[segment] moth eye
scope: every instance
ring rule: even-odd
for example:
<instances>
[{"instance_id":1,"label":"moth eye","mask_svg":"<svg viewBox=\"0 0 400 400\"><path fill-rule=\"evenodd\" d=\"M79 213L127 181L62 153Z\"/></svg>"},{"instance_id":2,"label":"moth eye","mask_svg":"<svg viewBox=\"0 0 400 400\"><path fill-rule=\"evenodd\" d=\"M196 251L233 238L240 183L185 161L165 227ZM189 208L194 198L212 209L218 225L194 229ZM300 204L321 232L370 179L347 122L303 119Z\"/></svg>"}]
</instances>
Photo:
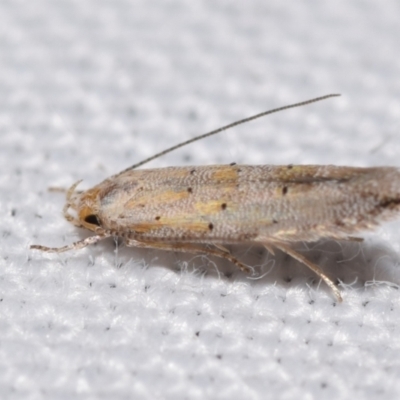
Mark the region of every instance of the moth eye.
<instances>
[{"instance_id":1,"label":"moth eye","mask_svg":"<svg viewBox=\"0 0 400 400\"><path fill-rule=\"evenodd\" d=\"M86 216L84 220L86 222L90 224L91 224L95 225L100 226L100 222L97 216L93 214L89 214L91 215Z\"/></svg>"}]
</instances>

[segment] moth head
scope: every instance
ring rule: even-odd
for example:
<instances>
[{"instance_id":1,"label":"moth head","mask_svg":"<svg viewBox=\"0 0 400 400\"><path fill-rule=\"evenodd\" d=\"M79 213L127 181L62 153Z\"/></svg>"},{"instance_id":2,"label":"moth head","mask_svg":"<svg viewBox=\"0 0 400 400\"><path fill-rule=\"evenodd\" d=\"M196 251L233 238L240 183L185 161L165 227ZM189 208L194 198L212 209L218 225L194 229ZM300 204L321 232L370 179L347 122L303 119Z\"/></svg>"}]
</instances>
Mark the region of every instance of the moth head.
<instances>
[{"instance_id":1,"label":"moth head","mask_svg":"<svg viewBox=\"0 0 400 400\"><path fill-rule=\"evenodd\" d=\"M77 210L78 218L81 226L94 232L99 233L103 230L101 220L99 216L99 207L98 194L99 190L96 188L94 188L89 190L82 193L79 200L79 204Z\"/></svg>"},{"instance_id":2,"label":"moth head","mask_svg":"<svg viewBox=\"0 0 400 400\"><path fill-rule=\"evenodd\" d=\"M99 217L95 210L91 207L85 205L84 207L79 210L79 219L82 226L83 227L92 231L98 232L101 228L101 222Z\"/></svg>"},{"instance_id":3,"label":"moth head","mask_svg":"<svg viewBox=\"0 0 400 400\"><path fill-rule=\"evenodd\" d=\"M98 214L99 210L99 201L98 199L99 189L95 187L89 190L81 192L76 190L76 186L81 182L77 181L67 192L67 201L64 210L64 217L75 225L99 233L103 232L101 221ZM74 212L73 214L69 213L71 208Z\"/></svg>"}]
</instances>

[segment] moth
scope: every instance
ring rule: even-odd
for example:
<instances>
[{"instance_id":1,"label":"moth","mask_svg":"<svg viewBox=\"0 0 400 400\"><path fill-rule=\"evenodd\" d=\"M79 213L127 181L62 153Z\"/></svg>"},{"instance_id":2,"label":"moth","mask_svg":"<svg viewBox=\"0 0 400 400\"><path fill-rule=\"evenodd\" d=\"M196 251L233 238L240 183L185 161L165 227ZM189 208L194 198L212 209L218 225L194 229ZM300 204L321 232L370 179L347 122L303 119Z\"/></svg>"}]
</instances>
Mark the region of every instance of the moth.
<instances>
[{"instance_id":1,"label":"moth","mask_svg":"<svg viewBox=\"0 0 400 400\"><path fill-rule=\"evenodd\" d=\"M400 170L394 167L376 167L366 168L326 165L226 165L171 167L152 169L136 169L141 165L185 145L268 114L308 104L339 95L333 94L270 110L241 120L176 145L106 179L87 191L77 191L78 181L67 191L64 217L75 226L93 231L93 236L62 247L53 248L32 244L31 249L58 253L70 250L77 250L109 237L122 238L127 246L182 252L220 257L228 260L247 273L252 269L232 255L224 245L249 243L262 245L274 255L274 248L282 251L314 271L332 290L338 300L342 300L341 293L332 280L318 266L290 246L296 242L312 242L322 239L345 240L363 240L354 237L361 232L372 229L382 222L396 216L400 209Z\"/></svg>"}]
</instances>

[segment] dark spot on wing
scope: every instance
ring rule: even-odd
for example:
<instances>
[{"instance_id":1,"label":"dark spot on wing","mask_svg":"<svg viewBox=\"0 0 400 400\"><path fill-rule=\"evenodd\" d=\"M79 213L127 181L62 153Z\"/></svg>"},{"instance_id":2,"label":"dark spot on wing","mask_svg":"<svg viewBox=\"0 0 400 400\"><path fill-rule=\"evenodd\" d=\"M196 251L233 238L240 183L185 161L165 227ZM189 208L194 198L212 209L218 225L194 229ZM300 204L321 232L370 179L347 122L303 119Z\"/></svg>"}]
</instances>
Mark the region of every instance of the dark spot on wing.
<instances>
[{"instance_id":1,"label":"dark spot on wing","mask_svg":"<svg viewBox=\"0 0 400 400\"><path fill-rule=\"evenodd\" d=\"M388 199L384 199L380 201L379 206L383 208L394 209L400 204L400 199L398 198L390 198Z\"/></svg>"}]
</instances>

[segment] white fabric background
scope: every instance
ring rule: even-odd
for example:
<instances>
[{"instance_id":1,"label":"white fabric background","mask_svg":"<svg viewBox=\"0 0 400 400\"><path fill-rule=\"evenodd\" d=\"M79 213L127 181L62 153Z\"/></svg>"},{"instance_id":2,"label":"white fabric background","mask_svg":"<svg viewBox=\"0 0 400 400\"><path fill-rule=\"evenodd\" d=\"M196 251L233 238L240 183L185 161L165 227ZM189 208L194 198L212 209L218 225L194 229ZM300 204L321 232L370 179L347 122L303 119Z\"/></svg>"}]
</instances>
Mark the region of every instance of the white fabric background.
<instances>
[{"instance_id":1,"label":"white fabric background","mask_svg":"<svg viewBox=\"0 0 400 400\"><path fill-rule=\"evenodd\" d=\"M62 218L63 195L46 191L49 186L68 187L80 178L84 189L167 146L260 111L332 92L342 93L343 97L269 117L180 150L154 162L149 167L239 162L252 164L311 163L355 165L400 165L400 90L399 1L347 0L324 2L289 0L214 1L98 0L1 0L0 5L0 301L0 398L5 399L278 399L392 399L400 396L400 299L400 222L389 223L368 236L362 245L331 242L297 246L331 276L343 281L344 304L336 304L331 292L306 269L279 252L275 258L259 248L238 248L233 251L267 275L252 281L221 260L120 247L117 254L111 240L78 252L50 256L29 250L29 244L60 246L87 236Z\"/></svg>"}]
</instances>

